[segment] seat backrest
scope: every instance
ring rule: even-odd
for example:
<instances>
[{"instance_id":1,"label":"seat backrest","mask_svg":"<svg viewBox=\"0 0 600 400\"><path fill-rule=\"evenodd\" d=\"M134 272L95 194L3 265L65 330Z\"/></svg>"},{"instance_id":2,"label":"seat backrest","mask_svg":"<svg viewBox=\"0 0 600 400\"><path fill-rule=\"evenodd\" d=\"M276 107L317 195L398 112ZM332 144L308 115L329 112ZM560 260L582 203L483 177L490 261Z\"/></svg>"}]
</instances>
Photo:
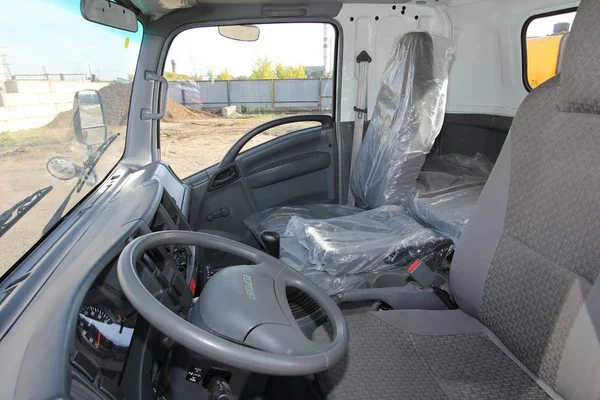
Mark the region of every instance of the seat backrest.
<instances>
[{"instance_id":1,"label":"seat backrest","mask_svg":"<svg viewBox=\"0 0 600 400\"><path fill-rule=\"evenodd\" d=\"M460 307L489 327L525 366L565 398L582 399L600 398L600 253L600 92L600 31L597 26L600 16L600 0L582 0L571 34L561 74L536 88L521 105L500 156L457 246L451 269L451 291Z\"/></svg>"},{"instance_id":2,"label":"seat backrest","mask_svg":"<svg viewBox=\"0 0 600 400\"><path fill-rule=\"evenodd\" d=\"M453 53L450 40L425 32L410 32L403 36L394 50L382 76L381 87L370 124L352 170L351 189L358 206L362 208L374 208L384 205L400 205L411 194L424 161L441 129L445 109L449 62Z\"/></svg>"}]
</instances>

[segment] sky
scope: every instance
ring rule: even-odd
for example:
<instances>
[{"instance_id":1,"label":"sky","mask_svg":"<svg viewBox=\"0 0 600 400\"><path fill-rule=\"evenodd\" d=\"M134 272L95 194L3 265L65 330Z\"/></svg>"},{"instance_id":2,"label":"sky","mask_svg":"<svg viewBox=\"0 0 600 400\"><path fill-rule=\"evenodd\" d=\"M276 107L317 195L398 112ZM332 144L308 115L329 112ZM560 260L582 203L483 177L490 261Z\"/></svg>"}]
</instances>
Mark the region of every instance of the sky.
<instances>
[{"instance_id":1,"label":"sky","mask_svg":"<svg viewBox=\"0 0 600 400\"><path fill-rule=\"evenodd\" d=\"M130 33L92 23L83 19L80 12L80 0L23 0L11 2L0 15L0 50L12 74L75 73L94 73L104 80L127 77L134 73L140 46L143 28L140 23L138 33ZM206 75L211 68L216 75L226 68L232 76L250 75L253 63L260 56L268 56L272 61L288 65L323 66L323 24L273 24L260 26L261 35L257 42L240 42L221 37L216 28L197 28L183 32L175 40L169 51L165 71L171 71L170 59L176 60L178 73ZM574 13L567 15L552 16L533 21L530 25L527 33L528 37L550 35L555 22L573 22ZM328 25L330 64L333 49L334 29ZM127 49L124 45L126 37L131 40Z\"/></svg>"},{"instance_id":2,"label":"sky","mask_svg":"<svg viewBox=\"0 0 600 400\"><path fill-rule=\"evenodd\" d=\"M181 33L174 41L168 53L165 71L171 71L171 60L175 60L177 64L177 72L190 75L205 75L211 68L216 75L226 68L232 76L250 75L255 60L259 57L266 56L275 63L281 63L285 65L323 66L324 23L303 23L301 24L274 24L258 25L260 29L260 38L254 42L241 42L221 37L216 27L195 28ZM328 30L330 62L334 31L332 27L326 25Z\"/></svg>"},{"instance_id":3,"label":"sky","mask_svg":"<svg viewBox=\"0 0 600 400\"><path fill-rule=\"evenodd\" d=\"M111 80L118 77L127 78L128 74L134 73L142 35L141 24L137 33L127 32L104 26L84 20L80 11L80 0L24 0L11 2L0 14L0 49L12 74L43 74L45 69L50 74L67 73L89 73L90 69L102 79ZM131 42L126 50L124 45L128 36Z\"/></svg>"},{"instance_id":4,"label":"sky","mask_svg":"<svg viewBox=\"0 0 600 400\"><path fill-rule=\"evenodd\" d=\"M547 36L552 34L554 25L561 22L568 22L572 26L576 12L571 13L558 15L540 18L533 21L530 24L527 31L527 37L540 37Z\"/></svg>"}]
</instances>

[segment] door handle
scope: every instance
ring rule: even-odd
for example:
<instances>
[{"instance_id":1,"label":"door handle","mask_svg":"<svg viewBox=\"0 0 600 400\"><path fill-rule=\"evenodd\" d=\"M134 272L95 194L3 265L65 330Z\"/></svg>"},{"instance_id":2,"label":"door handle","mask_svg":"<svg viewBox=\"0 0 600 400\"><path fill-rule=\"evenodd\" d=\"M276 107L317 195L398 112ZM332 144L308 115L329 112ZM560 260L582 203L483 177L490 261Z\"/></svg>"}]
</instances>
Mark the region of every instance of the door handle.
<instances>
[{"instance_id":1,"label":"door handle","mask_svg":"<svg viewBox=\"0 0 600 400\"><path fill-rule=\"evenodd\" d=\"M219 188L224 186L240 178L240 175L236 165L231 165L217 172L213 178L210 185L210 190Z\"/></svg>"}]
</instances>

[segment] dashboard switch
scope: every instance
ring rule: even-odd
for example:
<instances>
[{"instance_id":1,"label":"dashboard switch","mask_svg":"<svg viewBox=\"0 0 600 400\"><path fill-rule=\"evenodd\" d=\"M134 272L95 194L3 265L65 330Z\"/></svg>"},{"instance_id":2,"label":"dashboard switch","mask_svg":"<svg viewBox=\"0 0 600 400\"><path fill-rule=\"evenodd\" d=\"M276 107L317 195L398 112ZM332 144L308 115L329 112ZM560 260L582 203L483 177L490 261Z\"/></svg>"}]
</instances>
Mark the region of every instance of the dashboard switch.
<instances>
[{"instance_id":1,"label":"dashboard switch","mask_svg":"<svg viewBox=\"0 0 600 400\"><path fill-rule=\"evenodd\" d=\"M79 371L89 380L92 382L94 382L99 370L97 366L84 354L78 351L72 356L71 364Z\"/></svg>"},{"instance_id":2,"label":"dashboard switch","mask_svg":"<svg viewBox=\"0 0 600 400\"><path fill-rule=\"evenodd\" d=\"M101 391L108 396L109 399L114 400L119 400L123 399L123 395L120 388L110 379L106 377L103 377L100 382L99 386Z\"/></svg>"}]
</instances>

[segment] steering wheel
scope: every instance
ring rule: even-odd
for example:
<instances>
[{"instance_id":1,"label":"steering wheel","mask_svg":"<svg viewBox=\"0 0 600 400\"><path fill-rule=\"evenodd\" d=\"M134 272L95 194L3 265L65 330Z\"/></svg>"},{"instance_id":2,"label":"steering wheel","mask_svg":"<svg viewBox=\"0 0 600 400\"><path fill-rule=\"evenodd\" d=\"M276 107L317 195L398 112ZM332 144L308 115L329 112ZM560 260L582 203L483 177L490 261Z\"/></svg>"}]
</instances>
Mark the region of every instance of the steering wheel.
<instances>
[{"instance_id":1,"label":"steering wheel","mask_svg":"<svg viewBox=\"0 0 600 400\"><path fill-rule=\"evenodd\" d=\"M297 376L316 373L325 370L339 361L347 351L349 339L348 328L340 309L328 295L308 278L278 260L259 250L232 240L204 233L184 231L164 231L141 236L127 245L118 259L118 276L123 292L134 307L149 323L176 342L197 353L230 366L268 375ZM144 286L137 273L138 259L147 251L155 247L175 244L215 249L244 258L254 264L227 267L216 274L207 282L198 300L191 309L187 320L181 318L166 307ZM303 292L316 302L327 316L333 327L333 340L326 344L311 341L301 330L288 303L286 291L290 287Z\"/></svg>"}]
</instances>

